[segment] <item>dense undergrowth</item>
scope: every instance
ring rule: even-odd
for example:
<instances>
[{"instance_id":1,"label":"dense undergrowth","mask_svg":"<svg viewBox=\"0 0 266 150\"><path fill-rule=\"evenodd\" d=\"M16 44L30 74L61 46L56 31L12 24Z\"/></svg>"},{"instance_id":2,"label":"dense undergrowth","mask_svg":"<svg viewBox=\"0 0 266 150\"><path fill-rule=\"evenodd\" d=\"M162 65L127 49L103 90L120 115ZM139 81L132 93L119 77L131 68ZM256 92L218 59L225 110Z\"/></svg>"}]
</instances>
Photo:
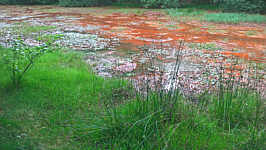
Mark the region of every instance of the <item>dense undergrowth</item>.
<instances>
[{"instance_id":1,"label":"dense undergrowth","mask_svg":"<svg viewBox=\"0 0 266 150\"><path fill-rule=\"evenodd\" d=\"M35 63L31 71L27 73L19 89L14 88L8 74L8 70L3 69L5 64L0 61L0 135L0 150L39 150L43 149L52 150L72 150L77 149L81 150L100 149L142 150L159 149L171 150L175 149L184 150L194 149L215 150L240 150L252 150L265 149L265 107L264 102L258 94L254 91L246 89L234 91L220 88L219 95L207 94L200 96L197 102L188 100L179 94L178 90L172 93L156 92L151 91L147 94L135 93L129 82L119 79L106 79L96 76L83 61L80 53L59 50L53 53L46 54ZM1 48L1 56L7 49Z\"/></svg>"}]
</instances>

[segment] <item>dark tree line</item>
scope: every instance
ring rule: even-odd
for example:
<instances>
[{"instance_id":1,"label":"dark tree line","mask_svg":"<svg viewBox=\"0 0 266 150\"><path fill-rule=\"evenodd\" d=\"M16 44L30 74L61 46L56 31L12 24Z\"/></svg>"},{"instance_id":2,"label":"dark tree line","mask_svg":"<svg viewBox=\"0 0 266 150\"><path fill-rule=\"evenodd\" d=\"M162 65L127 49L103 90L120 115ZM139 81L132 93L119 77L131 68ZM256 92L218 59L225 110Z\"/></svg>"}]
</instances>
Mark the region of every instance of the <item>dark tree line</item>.
<instances>
[{"instance_id":1,"label":"dark tree line","mask_svg":"<svg viewBox=\"0 0 266 150\"><path fill-rule=\"evenodd\" d=\"M0 0L0 4L13 4L30 5L39 4L37 5L44 4L57 4L61 6L94 6L111 5L115 3L132 3L139 4L136 6L139 6L147 8L176 8L185 7L188 5L207 5L214 6L224 11L231 12L238 12L259 13L266 13L266 0Z\"/></svg>"}]
</instances>

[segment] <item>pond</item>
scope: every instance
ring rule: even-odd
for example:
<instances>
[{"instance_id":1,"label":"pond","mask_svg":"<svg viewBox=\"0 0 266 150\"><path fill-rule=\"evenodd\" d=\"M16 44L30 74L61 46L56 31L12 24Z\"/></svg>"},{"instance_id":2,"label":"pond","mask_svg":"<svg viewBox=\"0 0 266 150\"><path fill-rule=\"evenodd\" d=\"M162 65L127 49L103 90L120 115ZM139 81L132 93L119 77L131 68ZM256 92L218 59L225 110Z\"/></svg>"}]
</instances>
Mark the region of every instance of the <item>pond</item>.
<instances>
[{"instance_id":1,"label":"pond","mask_svg":"<svg viewBox=\"0 0 266 150\"><path fill-rule=\"evenodd\" d=\"M128 9L121 9L104 7L102 8L66 8L54 6L0 6L0 29L5 31L0 38L0 43L4 44L5 39L12 38L11 29L13 28L26 26L34 28L34 26L45 26L52 27L47 29L39 31L44 35L57 34L62 34L64 38L56 42L62 46L73 49L86 52L86 61L93 67L95 72L102 76L109 77L118 75L136 80L142 80L148 76L152 76L153 81L162 80L166 88L170 86L171 82L168 82L173 74L176 65L177 53L181 56L182 60L176 75L181 79L177 81L185 91L192 91L198 93L211 84L208 81L216 80L219 73L215 70L221 63L225 66L232 66L233 62L237 62L236 68L241 68L241 71L234 70L233 73L236 76L248 68L248 63L253 62L262 66L259 72L264 75L264 68L266 61L266 29L265 24L254 24L250 23L234 25L228 24L219 24L204 22L196 20L181 20L169 16L162 10ZM30 44L33 40L31 36L25 36L26 40ZM212 78L202 75L207 72L206 67ZM184 41L184 46L179 47L180 41ZM144 70L152 70L149 75ZM230 72L227 68L224 72Z\"/></svg>"}]
</instances>

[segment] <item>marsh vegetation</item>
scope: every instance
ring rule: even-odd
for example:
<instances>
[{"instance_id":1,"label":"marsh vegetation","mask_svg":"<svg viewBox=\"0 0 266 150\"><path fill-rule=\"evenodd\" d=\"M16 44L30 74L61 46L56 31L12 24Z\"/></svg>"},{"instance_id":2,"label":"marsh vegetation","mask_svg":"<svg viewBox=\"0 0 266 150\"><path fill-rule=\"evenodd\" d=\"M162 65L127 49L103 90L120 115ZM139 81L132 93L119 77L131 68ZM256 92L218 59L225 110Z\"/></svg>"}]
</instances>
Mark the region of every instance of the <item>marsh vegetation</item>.
<instances>
[{"instance_id":1,"label":"marsh vegetation","mask_svg":"<svg viewBox=\"0 0 266 150\"><path fill-rule=\"evenodd\" d=\"M139 4L120 1L116 1L115 6L110 7L63 7L52 5L19 6L5 5L0 5L0 141L0 150L88 150L101 149L144 150L160 149L165 150L261 150L266 148L265 141L265 97L265 52L266 46L265 15L244 13L264 13L260 8L266 5L259 0L253 6L256 12L246 6L252 3L248 0L244 0L238 10L229 4L235 1L226 1L226 5L218 5L218 1L212 5L186 5L180 0L158 1L140 0ZM98 1L92 1L84 0L80 3L69 0L49 1L41 1L35 0L31 4L57 4L66 6L109 5ZM11 1L0 0L0 4L17 4L17 0ZM141 8L134 8L140 5L151 9ZM178 4L173 8L167 8L173 4ZM220 10L229 11L225 13Z\"/></svg>"}]
</instances>

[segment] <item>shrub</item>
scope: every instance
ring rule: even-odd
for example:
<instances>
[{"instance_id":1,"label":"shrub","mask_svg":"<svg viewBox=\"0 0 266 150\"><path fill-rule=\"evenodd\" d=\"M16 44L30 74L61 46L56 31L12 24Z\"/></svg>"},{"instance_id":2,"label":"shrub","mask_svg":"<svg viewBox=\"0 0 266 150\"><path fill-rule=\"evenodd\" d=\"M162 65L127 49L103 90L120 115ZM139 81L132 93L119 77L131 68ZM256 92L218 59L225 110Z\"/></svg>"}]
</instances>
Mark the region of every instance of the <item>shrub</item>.
<instances>
[{"instance_id":1,"label":"shrub","mask_svg":"<svg viewBox=\"0 0 266 150\"><path fill-rule=\"evenodd\" d=\"M58 2L58 0L36 0L38 4L57 4Z\"/></svg>"},{"instance_id":2,"label":"shrub","mask_svg":"<svg viewBox=\"0 0 266 150\"><path fill-rule=\"evenodd\" d=\"M219 4L221 9L228 12L240 12L257 13L264 13L266 8L265 0L223 0L223 2Z\"/></svg>"},{"instance_id":3,"label":"shrub","mask_svg":"<svg viewBox=\"0 0 266 150\"><path fill-rule=\"evenodd\" d=\"M97 6L106 5L111 3L110 1L100 0L78 0L80 1L72 0L59 0L59 4L60 6L71 7L80 7L93 6Z\"/></svg>"},{"instance_id":4,"label":"shrub","mask_svg":"<svg viewBox=\"0 0 266 150\"><path fill-rule=\"evenodd\" d=\"M6 68L10 71L10 76L14 86L17 88L25 74L30 70L38 58L47 53L52 51L47 47L50 45L49 43L31 47L25 44L22 39L19 39L15 40L11 43L12 47L6 50L3 56L4 62L6 64Z\"/></svg>"},{"instance_id":5,"label":"shrub","mask_svg":"<svg viewBox=\"0 0 266 150\"><path fill-rule=\"evenodd\" d=\"M151 8L176 8L182 6L183 2L180 1L182 0L141 0L141 3L143 3L144 7Z\"/></svg>"},{"instance_id":6,"label":"shrub","mask_svg":"<svg viewBox=\"0 0 266 150\"><path fill-rule=\"evenodd\" d=\"M0 0L0 4L12 4L10 5L14 4L18 4L22 5L25 4L23 5L36 4L55 4L59 1L57 0Z\"/></svg>"}]
</instances>

